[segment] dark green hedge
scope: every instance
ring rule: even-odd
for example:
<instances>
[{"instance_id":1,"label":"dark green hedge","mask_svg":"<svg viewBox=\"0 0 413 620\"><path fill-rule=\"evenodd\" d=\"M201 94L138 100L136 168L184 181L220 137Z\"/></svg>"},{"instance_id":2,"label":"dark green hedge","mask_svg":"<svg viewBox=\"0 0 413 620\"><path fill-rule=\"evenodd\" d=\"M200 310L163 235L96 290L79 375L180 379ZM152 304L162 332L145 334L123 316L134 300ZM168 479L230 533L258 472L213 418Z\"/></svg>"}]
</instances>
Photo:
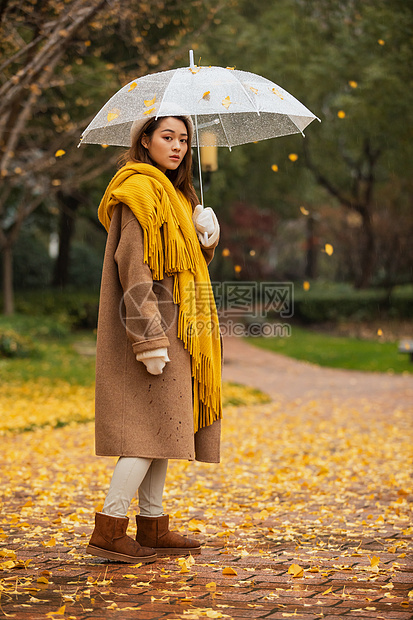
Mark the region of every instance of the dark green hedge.
<instances>
[{"instance_id":1,"label":"dark green hedge","mask_svg":"<svg viewBox=\"0 0 413 620\"><path fill-rule=\"evenodd\" d=\"M94 329L97 325L99 294L92 292L83 292L75 290L69 290L61 291L50 289L45 290L18 292L15 298L15 312L21 314L35 316L45 316L53 318L59 323L67 326L72 329Z\"/></svg>"},{"instance_id":2,"label":"dark green hedge","mask_svg":"<svg viewBox=\"0 0 413 620\"><path fill-rule=\"evenodd\" d=\"M296 288L294 303L294 318L304 323L318 323L328 321L337 321L343 319L349 319L361 321L366 321L379 318L413 319L413 287L406 286L394 289L392 293L380 289L368 290L357 290L343 291L326 288L326 290L303 291Z\"/></svg>"}]
</instances>

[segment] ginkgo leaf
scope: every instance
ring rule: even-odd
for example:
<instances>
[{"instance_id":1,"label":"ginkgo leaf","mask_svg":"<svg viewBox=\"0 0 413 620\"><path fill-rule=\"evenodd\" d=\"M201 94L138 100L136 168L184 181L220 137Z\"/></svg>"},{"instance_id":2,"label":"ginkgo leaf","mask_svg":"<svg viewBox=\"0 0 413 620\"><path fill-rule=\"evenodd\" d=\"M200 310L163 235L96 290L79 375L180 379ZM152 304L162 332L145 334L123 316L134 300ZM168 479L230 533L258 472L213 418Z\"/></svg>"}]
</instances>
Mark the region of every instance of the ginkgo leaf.
<instances>
[{"instance_id":1,"label":"ginkgo leaf","mask_svg":"<svg viewBox=\"0 0 413 620\"><path fill-rule=\"evenodd\" d=\"M144 115L148 115L155 111L155 108L150 108L152 109L145 110L143 113Z\"/></svg>"},{"instance_id":2,"label":"ginkgo leaf","mask_svg":"<svg viewBox=\"0 0 413 620\"><path fill-rule=\"evenodd\" d=\"M296 564L292 564L288 569L288 574L292 575L294 579L295 578L299 578L304 576L304 570L300 565Z\"/></svg>"},{"instance_id":3,"label":"ginkgo leaf","mask_svg":"<svg viewBox=\"0 0 413 620\"><path fill-rule=\"evenodd\" d=\"M275 88L270 89L272 90L273 94L277 95L282 101L284 98L282 94Z\"/></svg>"},{"instance_id":4,"label":"ginkgo leaf","mask_svg":"<svg viewBox=\"0 0 413 620\"><path fill-rule=\"evenodd\" d=\"M297 161L298 159L298 155L295 153L290 153L288 156L289 160L293 162Z\"/></svg>"},{"instance_id":5,"label":"ginkgo leaf","mask_svg":"<svg viewBox=\"0 0 413 620\"><path fill-rule=\"evenodd\" d=\"M310 283L308 281L304 281L303 284L303 289L306 291L310 290ZM318 569L316 569L317 571L318 573Z\"/></svg>"},{"instance_id":6,"label":"ginkgo leaf","mask_svg":"<svg viewBox=\"0 0 413 620\"><path fill-rule=\"evenodd\" d=\"M153 106L156 101L156 95L150 100L144 100L144 104L146 107L150 107Z\"/></svg>"},{"instance_id":7,"label":"ginkgo leaf","mask_svg":"<svg viewBox=\"0 0 413 620\"><path fill-rule=\"evenodd\" d=\"M255 94L258 94L258 89L255 88L250 86L251 87L249 87L251 91Z\"/></svg>"},{"instance_id":8,"label":"ginkgo leaf","mask_svg":"<svg viewBox=\"0 0 413 620\"><path fill-rule=\"evenodd\" d=\"M62 149L58 149L55 153L55 157L63 157L61 156L65 155L66 151Z\"/></svg>"},{"instance_id":9,"label":"ginkgo leaf","mask_svg":"<svg viewBox=\"0 0 413 620\"><path fill-rule=\"evenodd\" d=\"M66 605L62 605L58 610L54 612L50 612L46 613L47 618L48 617L52 617L56 615L62 615L62 617L65 613Z\"/></svg>"},{"instance_id":10,"label":"ginkgo leaf","mask_svg":"<svg viewBox=\"0 0 413 620\"><path fill-rule=\"evenodd\" d=\"M341 110L339 110L337 114L338 118L343 119L344 119L346 115L345 111Z\"/></svg>"},{"instance_id":11,"label":"ginkgo leaf","mask_svg":"<svg viewBox=\"0 0 413 620\"><path fill-rule=\"evenodd\" d=\"M222 101L222 105L227 109L229 109L229 108L232 103L230 99L230 96L226 96Z\"/></svg>"},{"instance_id":12,"label":"ginkgo leaf","mask_svg":"<svg viewBox=\"0 0 413 620\"><path fill-rule=\"evenodd\" d=\"M231 567L226 567L222 570L222 574L225 575L229 575L234 576L232 575L237 575L237 571Z\"/></svg>"},{"instance_id":13,"label":"ginkgo leaf","mask_svg":"<svg viewBox=\"0 0 413 620\"><path fill-rule=\"evenodd\" d=\"M332 592L333 587L331 585L331 587L326 590L327 591L322 592L322 595L326 595Z\"/></svg>"},{"instance_id":14,"label":"ginkgo leaf","mask_svg":"<svg viewBox=\"0 0 413 620\"><path fill-rule=\"evenodd\" d=\"M112 111L107 114L107 118L108 122L110 122L114 120L119 117L119 112L117 111Z\"/></svg>"},{"instance_id":15,"label":"ginkgo leaf","mask_svg":"<svg viewBox=\"0 0 413 620\"><path fill-rule=\"evenodd\" d=\"M210 99L210 91L206 91L202 96L202 99L209 101Z\"/></svg>"},{"instance_id":16,"label":"ginkgo leaf","mask_svg":"<svg viewBox=\"0 0 413 620\"><path fill-rule=\"evenodd\" d=\"M271 169L275 172L277 172L279 168L278 169L278 165L274 164L271 167Z\"/></svg>"},{"instance_id":17,"label":"ginkgo leaf","mask_svg":"<svg viewBox=\"0 0 413 620\"><path fill-rule=\"evenodd\" d=\"M328 243L326 243L324 247L324 250L326 254L330 256L332 255L334 250L332 245Z\"/></svg>"},{"instance_id":18,"label":"ginkgo leaf","mask_svg":"<svg viewBox=\"0 0 413 620\"><path fill-rule=\"evenodd\" d=\"M309 215L309 211L303 206L300 206L300 210L303 215Z\"/></svg>"},{"instance_id":19,"label":"ginkgo leaf","mask_svg":"<svg viewBox=\"0 0 413 620\"><path fill-rule=\"evenodd\" d=\"M132 82L129 87L128 91L126 92L130 92L132 91L137 87L137 83L136 82Z\"/></svg>"},{"instance_id":20,"label":"ginkgo leaf","mask_svg":"<svg viewBox=\"0 0 413 620\"><path fill-rule=\"evenodd\" d=\"M214 582L210 582L204 586L208 589L212 590L216 590L216 583Z\"/></svg>"}]
</instances>

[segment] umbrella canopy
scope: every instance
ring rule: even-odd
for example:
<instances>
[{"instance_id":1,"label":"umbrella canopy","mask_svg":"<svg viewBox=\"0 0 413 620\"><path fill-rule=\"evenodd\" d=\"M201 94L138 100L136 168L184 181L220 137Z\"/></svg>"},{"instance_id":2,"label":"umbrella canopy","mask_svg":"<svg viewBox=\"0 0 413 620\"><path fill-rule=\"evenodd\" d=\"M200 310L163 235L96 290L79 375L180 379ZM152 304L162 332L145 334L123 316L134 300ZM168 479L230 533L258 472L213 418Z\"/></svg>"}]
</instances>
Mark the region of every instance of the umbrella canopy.
<instances>
[{"instance_id":1,"label":"umbrella canopy","mask_svg":"<svg viewBox=\"0 0 413 620\"><path fill-rule=\"evenodd\" d=\"M148 75L135 80L124 86L107 102L90 123L82 135L81 143L130 146L130 131L133 121L137 119L188 114L194 117L196 129L192 146L233 146L300 132L317 117L295 98L281 87L261 76L227 67L197 67L191 61L191 66Z\"/></svg>"}]
</instances>

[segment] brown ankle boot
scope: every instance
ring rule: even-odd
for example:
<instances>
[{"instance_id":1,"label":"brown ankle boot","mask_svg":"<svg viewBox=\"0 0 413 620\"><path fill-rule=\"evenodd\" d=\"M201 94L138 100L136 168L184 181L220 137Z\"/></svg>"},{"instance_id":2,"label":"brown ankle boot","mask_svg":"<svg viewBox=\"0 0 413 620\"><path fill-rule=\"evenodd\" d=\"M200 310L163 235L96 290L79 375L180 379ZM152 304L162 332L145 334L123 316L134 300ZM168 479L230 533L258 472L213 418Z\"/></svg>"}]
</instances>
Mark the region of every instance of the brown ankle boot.
<instances>
[{"instance_id":1,"label":"brown ankle boot","mask_svg":"<svg viewBox=\"0 0 413 620\"><path fill-rule=\"evenodd\" d=\"M201 546L196 540L184 537L174 532L169 532L169 515L165 515L158 517L147 517L136 515L137 531L136 539L139 544L149 546L155 550L158 556L197 554L201 553Z\"/></svg>"},{"instance_id":2,"label":"brown ankle boot","mask_svg":"<svg viewBox=\"0 0 413 620\"><path fill-rule=\"evenodd\" d=\"M86 550L90 554L111 560L132 563L140 562L145 563L155 562L157 556L154 549L143 547L126 534L129 520L127 517L115 517L101 513L96 513L95 518L95 528L93 532L88 546Z\"/></svg>"}]
</instances>

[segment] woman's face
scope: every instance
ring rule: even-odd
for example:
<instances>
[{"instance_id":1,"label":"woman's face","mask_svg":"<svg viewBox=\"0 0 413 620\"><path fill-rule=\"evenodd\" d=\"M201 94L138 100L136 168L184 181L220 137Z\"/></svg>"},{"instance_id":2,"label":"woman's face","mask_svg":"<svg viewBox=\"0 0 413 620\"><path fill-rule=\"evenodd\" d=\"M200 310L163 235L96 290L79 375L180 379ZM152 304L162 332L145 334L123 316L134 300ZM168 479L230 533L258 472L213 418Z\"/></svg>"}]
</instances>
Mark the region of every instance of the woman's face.
<instances>
[{"instance_id":1,"label":"woman's face","mask_svg":"<svg viewBox=\"0 0 413 620\"><path fill-rule=\"evenodd\" d=\"M144 135L142 137L142 144L147 150L151 158L159 169L164 173L168 170L176 170L181 163L188 149L188 133L184 122L174 117L165 117L150 138Z\"/></svg>"}]
</instances>

